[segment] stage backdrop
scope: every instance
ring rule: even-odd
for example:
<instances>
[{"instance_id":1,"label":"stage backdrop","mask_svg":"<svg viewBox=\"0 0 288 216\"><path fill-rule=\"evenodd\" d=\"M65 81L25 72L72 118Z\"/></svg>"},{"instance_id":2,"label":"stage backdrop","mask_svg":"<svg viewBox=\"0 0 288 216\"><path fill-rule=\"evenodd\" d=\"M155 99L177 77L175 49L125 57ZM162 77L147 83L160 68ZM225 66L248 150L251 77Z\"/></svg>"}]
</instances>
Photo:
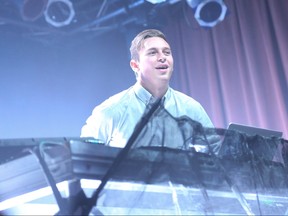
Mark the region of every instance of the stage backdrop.
<instances>
[{"instance_id":1,"label":"stage backdrop","mask_svg":"<svg viewBox=\"0 0 288 216\"><path fill-rule=\"evenodd\" d=\"M284 137L288 138L288 30L287 26L288 20L288 1L283 0L271 1L273 0L259 1L243 0L239 1L231 0L224 0L228 8L228 13L224 21L210 29L200 28L192 18L193 14L190 10L185 11L187 19L170 25L166 29L174 49L174 56L176 64L173 85L177 88L199 100L206 109L216 126L225 128L232 122L283 131Z\"/></svg>"},{"instance_id":2,"label":"stage backdrop","mask_svg":"<svg viewBox=\"0 0 288 216\"><path fill-rule=\"evenodd\" d=\"M201 27L195 22L192 11L187 7L183 12L183 17L178 19L174 17L169 18L169 22L161 28L167 36L171 43L175 62L175 68L171 86L193 97L201 102L216 126L226 128L230 122L234 122L283 131L284 137L288 139L288 89L287 85L288 69L288 27L288 0L282 0L225 0L228 10L228 14L222 22L210 29ZM87 38L79 36L64 38L60 41L56 38L44 42L16 33L6 33L1 31L0 38L0 138L14 138L79 136L81 128L94 107L113 94L127 88L134 83L135 79L132 71L129 66L129 56L127 40L133 36L134 31L125 31L114 30L103 35Z\"/></svg>"}]
</instances>

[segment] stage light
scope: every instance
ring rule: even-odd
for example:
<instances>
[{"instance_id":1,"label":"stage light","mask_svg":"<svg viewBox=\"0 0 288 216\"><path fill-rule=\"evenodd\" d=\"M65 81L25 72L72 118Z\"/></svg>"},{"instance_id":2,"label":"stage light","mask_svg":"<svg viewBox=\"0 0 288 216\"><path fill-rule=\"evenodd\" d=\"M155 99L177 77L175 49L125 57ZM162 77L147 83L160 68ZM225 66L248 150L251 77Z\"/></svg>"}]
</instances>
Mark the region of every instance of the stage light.
<instances>
[{"instance_id":1,"label":"stage light","mask_svg":"<svg viewBox=\"0 0 288 216\"><path fill-rule=\"evenodd\" d=\"M47 5L48 0L11 0L11 2L15 5L17 10L19 10L20 15L23 20L32 22L36 20L42 16L45 9Z\"/></svg>"},{"instance_id":2,"label":"stage light","mask_svg":"<svg viewBox=\"0 0 288 216\"><path fill-rule=\"evenodd\" d=\"M43 15L44 9L46 8L47 2L49 0L24 0L22 10L21 9L22 14L21 14L23 19L26 21L34 21L39 18L39 17Z\"/></svg>"},{"instance_id":3,"label":"stage light","mask_svg":"<svg viewBox=\"0 0 288 216\"><path fill-rule=\"evenodd\" d=\"M194 16L199 25L205 27L213 27L219 23L220 22L224 20L227 10L227 8L223 0L187 0L187 2L190 7L195 10Z\"/></svg>"},{"instance_id":4,"label":"stage light","mask_svg":"<svg viewBox=\"0 0 288 216\"><path fill-rule=\"evenodd\" d=\"M49 0L45 11L44 13L45 19L48 23L55 27L60 27L65 26L70 24L73 19L75 15L75 10L74 12L73 4L68 0Z\"/></svg>"}]
</instances>

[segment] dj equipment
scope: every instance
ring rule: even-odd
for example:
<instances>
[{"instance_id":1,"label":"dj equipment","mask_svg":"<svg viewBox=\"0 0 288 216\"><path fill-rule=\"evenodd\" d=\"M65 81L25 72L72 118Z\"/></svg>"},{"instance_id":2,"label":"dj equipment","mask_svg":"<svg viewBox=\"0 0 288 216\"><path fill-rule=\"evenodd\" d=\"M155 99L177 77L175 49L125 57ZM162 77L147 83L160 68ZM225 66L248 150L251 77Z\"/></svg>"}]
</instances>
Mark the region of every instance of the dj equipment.
<instances>
[{"instance_id":1,"label":"dj equipment","mask_svg":"<svg viewBox=\"0 0 288 216\"><path fill-rule=\"evenodd\" d=\"M274 213L284 214L288 208L288 181L287 168L284 163L270 161L255 157L242 156L237 158L216 157L212 155L188 150L174 149L163 147L142 147L129 150L129 154L124 158L110 177L111 181L107 182L109 186L113 181L115 185L125 182L131 183L131 190L123 190L120 186L110 190L114 192L110 210L115 209L115 193L120 197L119 193L131 193L137 185L147 185L147 187L154 187L151 194L159 196L158 201L167 195L167 188L163 189L162 182L168 182L177 186L175 190L182 191L178 198L183 200L183 187L191 196L191 192L199 201L208 193L214 204L213 209L223 213L225 209L223 205L227 200L236 199L241 203L239 209L248 208L244 212L255 212L254 205L258 212L261 201L262 211L269 208L268 214L272 208ZM6 156L2 158L0 166L0 201L47 186L47 178L50 183L48 173L55 183L67 180L84 179L103 180L115 160L123 149L105 146L98 140L87 138L48 138L46 139L9 139L0 141L1 154L3 155L7 152ZM187 203L182 212L190 213L194 211ZM122 198L122 207L129 206L126 200ZM148 203L152 198L147 198L141 204ZM247 199L253 200L253 204L247 204ZM239 213L236 207L229 210ZM212 197L217 197L218 203L216 208L216 202ZM44 160L45 165L41 164L41 158ZM195 190L202 191L196 195ZM135 206L129 208L136 210ZM103 208L104 213L108 208ZM203 202L207 203L207 198ZM44 169L47 164L47 170ZM148 208L147 212L152 210Z\"/></svg>"}]
</instances>

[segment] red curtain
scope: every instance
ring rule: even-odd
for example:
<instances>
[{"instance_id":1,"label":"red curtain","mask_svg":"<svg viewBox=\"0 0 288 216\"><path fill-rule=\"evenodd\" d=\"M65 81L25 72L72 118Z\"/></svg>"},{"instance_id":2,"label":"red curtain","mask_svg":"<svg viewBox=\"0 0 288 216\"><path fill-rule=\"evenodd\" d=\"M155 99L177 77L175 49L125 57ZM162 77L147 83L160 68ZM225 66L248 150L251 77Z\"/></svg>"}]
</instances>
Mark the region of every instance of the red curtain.
<instances>
[{"instance_id":1,"label":"red curtain","mask_svg":"<svg viewBox=\"0 0 288 216\"><path fill-rule=\"evenodd\" d=\"M259 127L283 131L283 138L288 139L288 85L288 4L288 0L223 0L229 9L224 20L212 28L200 27L193 16L193 11L188 8L184 9L184 18L179 21L170 22L165 28L165 32L172 45L175 64L174 74L172 79L171 86L195 98L203 105L216 127L226 128L230 122L234 122Z\"/></svg>"}]
</instances>

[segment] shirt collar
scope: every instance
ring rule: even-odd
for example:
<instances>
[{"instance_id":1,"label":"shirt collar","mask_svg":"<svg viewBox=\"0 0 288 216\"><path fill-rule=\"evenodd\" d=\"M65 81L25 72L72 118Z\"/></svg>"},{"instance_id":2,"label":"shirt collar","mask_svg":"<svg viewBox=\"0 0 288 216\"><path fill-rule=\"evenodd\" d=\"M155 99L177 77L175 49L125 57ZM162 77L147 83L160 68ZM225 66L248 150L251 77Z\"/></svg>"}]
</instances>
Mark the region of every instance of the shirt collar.
<instances>
[{"instance_id":1,"label":"shirt collar","mask_svg":"<svg viewBox=\"0 0 288 216\"><path fill-rule=\"evenodd\" d=\"M152 102L152 103L156 101L156 99L142 86L138 83L136 83L133 87L135 93L138 98L146 105L147 105ZM164 99L165 97L165 99L169 98L171 93L169 92L171 91L170 86L167 91L163 97L162 99Z\"/></svg>"},{"instance_id":2,"label":"shirt collar","mask_svg":"<svg viewBox=\"0 0 288 216\"><path fill-rule=\"evenodd\" d=\"M152 98L154 97L143 87L138 83L136 83L133 87L135 93L138 98L146 105L148 105L150 101L151 97Z\"/></svg>"}]
</instances>

